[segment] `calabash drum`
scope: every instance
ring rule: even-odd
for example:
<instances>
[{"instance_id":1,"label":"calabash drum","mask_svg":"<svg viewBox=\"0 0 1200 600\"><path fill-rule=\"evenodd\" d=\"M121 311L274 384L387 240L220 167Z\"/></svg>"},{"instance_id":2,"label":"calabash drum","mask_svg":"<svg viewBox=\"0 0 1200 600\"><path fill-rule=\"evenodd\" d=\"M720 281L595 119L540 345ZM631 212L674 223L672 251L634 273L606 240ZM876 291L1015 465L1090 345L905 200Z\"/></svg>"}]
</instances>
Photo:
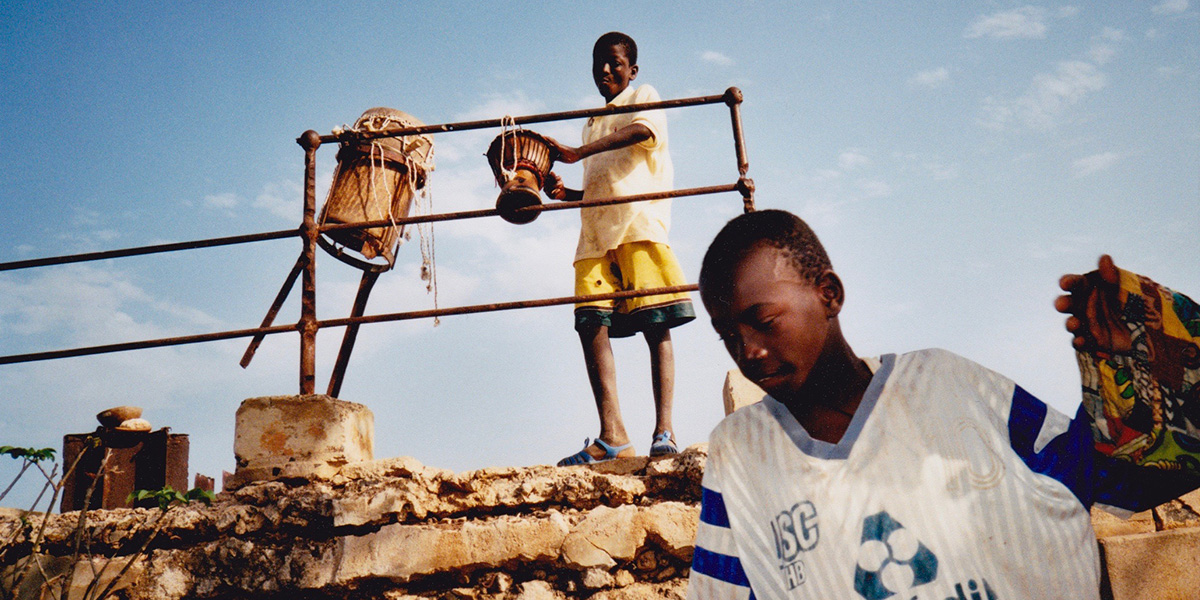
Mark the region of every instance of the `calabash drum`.
<instances>
[{"instance_id":1,"label":"calabash drum","mask_svg":"<svg viewBox=\"0 0 1200 600\"><path fill-rule=\"evenodd\" d=\"M434 169L432 138L426 134L345 141L341 143L332 185L319 219L320 224L356 223L407 217L415 194L426 185L428 172ZM365 270L377 272L392 269L403 226L392 225L365 229L342 229L323 232L318 240L325 250L342 261ZM365 111L352 127L354 132L374 132L421 126L421 122L405 112L385 107L377 107Z\"/></svg>"},{"instance_id":2,"label":"calabash drum","mask_svg":"<svg viewBox=\"0 0 1200 600\"><path fill-rule=\"evenodd\" d=\"M519 225L535 220L541 212L515 213L518 208L542 205L540 192L546 176L551 170L553 163L550 146L543 136L532 131L518 129L504 132L493 140L486 155L497 182L502 187L495 206L505 220Z\"/></svg>"}]
</instances>

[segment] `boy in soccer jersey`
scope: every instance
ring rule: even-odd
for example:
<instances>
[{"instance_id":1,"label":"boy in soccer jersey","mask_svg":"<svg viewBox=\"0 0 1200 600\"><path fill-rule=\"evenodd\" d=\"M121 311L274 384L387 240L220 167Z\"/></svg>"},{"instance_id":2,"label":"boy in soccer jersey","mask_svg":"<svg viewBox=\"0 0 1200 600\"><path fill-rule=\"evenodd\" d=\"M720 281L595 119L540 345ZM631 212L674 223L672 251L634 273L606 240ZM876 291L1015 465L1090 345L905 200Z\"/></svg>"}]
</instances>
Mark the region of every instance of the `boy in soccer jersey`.
<instances>
[{"instance_id":1,"label":"boy in soccer jersey","mask_svg":"<svg viewBox=\"0 0 1200 600\"><path fill-rule=\"evenodd\" d=\"M1084 405L1073 421L1049 408L1003 376L941 349L861 359L842 336L838 318L846 293L818 239L803 221L786 211L766 210L738 216L719 233L704 258L700 280L701 296L716 329L741 371L770 395L724 419L711 434L689 590L690 598L810 598L936 600L1078 599L1099 597L1099 560L1088 508L1095 503L1135 511L1151 507L1200 486L1197 470L1149 468L1102 451ZM1146 298L1170 298L1150 327L1200 333L1200 318L1192 301L1150 283L1118 269L1105 257L1097 274L1064 277L1057 309L1072 313L1067 325L1078 348L1114 352L1111 324L1129 316L1112 317L1115 306L1132 307L1138 291L1153 290ZM1192 391L1200 375L1200 365L1186 361L1178 373ZM1193 432L1200 423L1180 421Z\"/></svg>"},{"instance_id":2,"label":"boy in soccer jersey","mask_svg":"<svg viewBox=\"0 0 1200 600\"><path fill-rule=\"evenodd\" d=\"M575 305L575 327L581 339L588 374L600 418L600 435L578 452L559 461L560 466L592 463L635 454L622 420L617 397L615 365L609 338L629 337L640 331L649 345L656 421L649 455L677 453L671 420L674 374L673 349L669 329L694 319L694 309L686 293L637 297L619 301L594 301ZM582 227L574 261L576 296L684 285L683 273L668 244L670 199L581 208ZM583 129L583 145L574 148L549 139L562 163L583 162L583 190L567 189L556 174L550 173L543 188L550 197L562 200L583 200L667 191L673 188L673 168L667 146L667 126L664 111L656 110L591 117ZM595 84L608 105L619 106L661 101L656 91L650 85L629 86L638 74L636 43L626 34L611 32L600 37L594 45L592 73Z\"/></svg>"}]
</instances>

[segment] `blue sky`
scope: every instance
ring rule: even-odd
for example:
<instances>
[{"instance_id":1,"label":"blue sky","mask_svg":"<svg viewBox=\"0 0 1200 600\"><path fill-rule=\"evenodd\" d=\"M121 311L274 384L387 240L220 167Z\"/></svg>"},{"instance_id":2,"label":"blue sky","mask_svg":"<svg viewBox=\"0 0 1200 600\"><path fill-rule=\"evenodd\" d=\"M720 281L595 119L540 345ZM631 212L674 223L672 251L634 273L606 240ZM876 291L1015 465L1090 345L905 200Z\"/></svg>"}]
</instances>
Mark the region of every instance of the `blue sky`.
<instances>
[{"instance_id":1,"label":"blue sky","mask_svg":"<svg viewBox=\"0 0 1200 600\"><path fill-rule=\"evenodd\" d=\"M325 133L377 105L397 107L431 123L577 109L601 104L589 75L591 43L608 29L628 32L639 42L640 77L668 99L743 89L747 148L759 206L789 209L810 221L824 241L849 293L841 324L860 355L942 346L998 370L1065 412L1078 405L1078 377L1061 316L1051 308L1059 274L1093 269L1098 254L1194 296L1200 293L1200 262L1193 256L1200 220L1200 10L1186 0L1061 4L1002 2L628 3L279 3L101 3L5 2L0 10L0 198L0 261L291 228L300 221L303 163L295 138L309 128ZM598 425L568 307L364 326L341 395L375 412L377 457L409 455L451 470L550 463L578 449ZM296 239L0 274L0 353L9 354L257 326L300 250ZM298 339L283 335L268 338L248 370L237 366L245 340L0 367L0 444L60 447L62 434L93 430L95 413L118 404L142 405L150 423L191 435L191 469L214 476L233 470L233 415L243 398L297 392ZM568 295L578 215L556 211L522 227L491 218L435 227L440 306ZM681 445L701 442L722 415L719 389L730 363L704 316L676 331L676 430ZM668 128L678 187L732 183L736 176L727 110L718 105L673 111ZM438 212L490 207L497 193L482 155L496 130L436 135L437 168L430 181ZM672 244L692 281L708 241L741 207L736 193L675 201ZM622 408L634 442L646 452L653 424L647 349L638 339L615 343ZM374 289L368 314L428 308L415 236ZM359 273L323 254L318 257L318 314L325 319L348 315ZM342 331L328 330L318 340L318 391L325 386ZM335 149L319 150L319 202L332 175ZM581 121L533 127L563 140L577 140ZM295 293L278 322L297 318ZM579 183L578 166L564 166L567 183ZM10 477L15 464L0 464L0 478Z\"/></svg>"}]
</instances>

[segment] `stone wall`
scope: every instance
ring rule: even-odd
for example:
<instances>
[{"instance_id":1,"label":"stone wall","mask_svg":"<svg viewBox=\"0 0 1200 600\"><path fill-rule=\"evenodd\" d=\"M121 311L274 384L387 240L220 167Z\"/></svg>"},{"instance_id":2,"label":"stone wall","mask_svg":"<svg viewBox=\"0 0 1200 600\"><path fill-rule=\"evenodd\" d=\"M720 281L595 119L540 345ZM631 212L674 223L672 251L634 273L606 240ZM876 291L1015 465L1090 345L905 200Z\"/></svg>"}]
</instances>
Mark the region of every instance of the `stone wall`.
<instances>
[{"instance_id":1,"label":"stone wall","mask_svg":"<svg viewBox=\"0 0 1200 600\"><path fill-rule=\"evenodd\" d=\"M162 513L155 508L89 512L87 527L93 552L121 555L102 579L108 580L155 529L146 558L135 560L116 588L120 597L132 600L198 598L290 598L355 600L361 598L596 599L683 598L699 507L699 486L706 454L702 444L673 457L624 459L590 467L496 468L458 474L421 465L410 457L346 465L328 477L252 483L222 494L211 507L188 505ZM1125 521L1096 514L1111 598L1195 598L1200 581L1200 493L1191 495ZM77 513L50 516L41 552L49 577L68 573ZM0 515L0 540L17 539L3 561L29 551L17 514ZM92 564L75 564L74 588L80 593L91 577ZM34 529L41 526L40 517L27 520Z\"/></svg>"},{"instance_id":2,"label":"stone wall","mask_svg":"<svg viewBox=\"0 0 1200 600\"><path fill-rule=\"evenodd\" d=\"M147 558L136 561L119 585L122 596L133 600L225 597L338 599L435 597L548 599L553 598L683 598L699 507L699 484L706 455L701 445L673 457L624 459L589 467L496 468L458 474L421 465L410 457L346 465L328 478L251 483L221 495L212 506L188 505L162 513L156 509L131 509L91 512L87 527L94 553L126 553L140 545L148 530L159 529ZM70 556L78 512L51 516L41 552L48 556ZM21 523L12 516L0 516L0 540L14 535ZM89 578L79 566L75 586L81 590ZM65 572L67 560L51 564L50 575Z\"/></svg>"}]
</instances>

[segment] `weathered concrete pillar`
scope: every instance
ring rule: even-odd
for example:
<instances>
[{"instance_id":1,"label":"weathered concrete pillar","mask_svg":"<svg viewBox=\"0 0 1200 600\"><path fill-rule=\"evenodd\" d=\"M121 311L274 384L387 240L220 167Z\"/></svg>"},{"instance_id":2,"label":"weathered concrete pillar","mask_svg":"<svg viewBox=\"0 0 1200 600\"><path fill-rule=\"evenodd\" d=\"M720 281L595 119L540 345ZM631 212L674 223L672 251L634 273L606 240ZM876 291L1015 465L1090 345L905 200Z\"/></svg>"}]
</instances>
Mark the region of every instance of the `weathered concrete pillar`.
<instances>
[{"instance_id":1,"label":"weathered concrete pillar","mask_svg":"<svg viewBox=\"0 0 1200 600\"><path fill-rule=\"evenodd\" d=\"M287 478L329 477L345 464L373 460L373 413L365 406L323 395L261 397L247 399L241 405L236 414L234 450L236 462L236 472L225 481L225 490L236 489L250 482Z\"/></svg>"},{"instance_id":2,"label":"weathered concrete pillar","mask_svg":"<svg viewBox=\"0 0 1200 600\"><path fill-rule=\"evenodd\" d=\"M724 409L727 416L736 410L745 406L759 402L768 394L743 375L739 369L735 368L728 371L724 385L723 391Z\"/></svg>"}]
</instances>

